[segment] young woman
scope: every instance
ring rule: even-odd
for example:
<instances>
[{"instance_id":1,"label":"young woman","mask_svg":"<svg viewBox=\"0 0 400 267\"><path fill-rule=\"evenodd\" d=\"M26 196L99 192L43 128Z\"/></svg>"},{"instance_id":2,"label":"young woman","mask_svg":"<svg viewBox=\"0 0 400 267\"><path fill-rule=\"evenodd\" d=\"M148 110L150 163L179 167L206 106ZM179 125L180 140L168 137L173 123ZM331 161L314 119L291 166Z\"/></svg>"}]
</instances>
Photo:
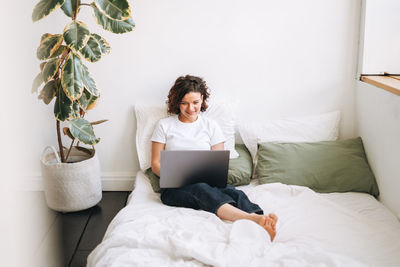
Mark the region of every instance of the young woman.
<instances>
[{"instance_id":1,"label":"young woman","mask_svg":"<svg viewBox=\"0 0 400 267\"><path fill-rule=\"evenodd\" d=\"M152 170L155 174L160 175L160 150L223 150L225 138L219 126L216 122L201 115L208 107L207 102L209 95L208 89L205 81L198 77L187 75L178 78L168 94L168 113L173 115L159 121L154 131L152 138ZM214 213L222 220L235 221L241 219L248 219L254 221L266 230L269 234L272 242L276 234L276 228L277 216L271 213L267 216L263 215L263 210L257 205L251 202L243 192L229 185L224 188L212 187L205 183L197 183L179 188L167 188L162 190L161 199L164 204L172 206L183 207L203 210Z\"/></svg>"}]
</instances>

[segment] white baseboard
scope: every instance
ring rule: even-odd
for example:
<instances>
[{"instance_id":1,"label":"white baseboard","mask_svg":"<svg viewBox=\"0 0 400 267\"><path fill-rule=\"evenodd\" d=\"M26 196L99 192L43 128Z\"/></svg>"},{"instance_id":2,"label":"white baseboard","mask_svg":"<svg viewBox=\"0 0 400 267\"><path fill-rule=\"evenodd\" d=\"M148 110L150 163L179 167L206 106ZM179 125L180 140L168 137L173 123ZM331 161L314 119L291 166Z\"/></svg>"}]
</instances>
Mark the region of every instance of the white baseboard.
<instances>
[{"instance_id":1,"label":"white baseboard","mask_svg":"<svg viewBox=\"0 0 400 267\"><path fill-rule=\"evenodd\" d=\"M102 188L103 191L132 191L134 187L135 177L135 173L123 172L101 172ZM30 175L23 180L19 187L25 191L44 191L41 174L36 172L36 174Z\"/></svg>"}]
</instances>

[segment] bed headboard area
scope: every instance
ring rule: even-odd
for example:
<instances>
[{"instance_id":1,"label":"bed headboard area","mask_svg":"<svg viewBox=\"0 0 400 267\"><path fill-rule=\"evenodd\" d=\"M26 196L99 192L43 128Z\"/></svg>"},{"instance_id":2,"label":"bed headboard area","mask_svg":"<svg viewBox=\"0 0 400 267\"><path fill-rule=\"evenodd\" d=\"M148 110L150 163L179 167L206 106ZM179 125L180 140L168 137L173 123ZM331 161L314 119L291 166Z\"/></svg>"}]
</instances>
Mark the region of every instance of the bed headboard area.
<instances>
[{"instance_id":1,"label":"bed headboard area","mask_svg":"<svg viewBox=\"0 0 400 267\"><path fill-rule=\"evenodd\" d=\"M369 165L361 138L338 140L339 134L340 111L335 111L311 116L252 121L235 121L234 109L229 108L230 104L212 103L202 115L213 119L219 124L227 139L225 149L230 151L231 157L228 180L231 185L237 185L237 180L231 177L239 168L247 174L240 185L249 184L252 178L258 178L259 184L272 183L280 183L291 185L305 186L317 192L323 193L342 192L363 192L378 197L379 191L374 175ZM150 106L136 104L135 109L137 123L136 142L139 161L142 171L146 173L151 182L154 191L159 192L158 178L149 169L151 165L151 136L158 120L168 116L166 105ZM235 159L239 156L236 150L234 137L235 129L244 145L248 157L240 156L250 162L246 165L236 166Z\"/></svg>"}]
</instances>

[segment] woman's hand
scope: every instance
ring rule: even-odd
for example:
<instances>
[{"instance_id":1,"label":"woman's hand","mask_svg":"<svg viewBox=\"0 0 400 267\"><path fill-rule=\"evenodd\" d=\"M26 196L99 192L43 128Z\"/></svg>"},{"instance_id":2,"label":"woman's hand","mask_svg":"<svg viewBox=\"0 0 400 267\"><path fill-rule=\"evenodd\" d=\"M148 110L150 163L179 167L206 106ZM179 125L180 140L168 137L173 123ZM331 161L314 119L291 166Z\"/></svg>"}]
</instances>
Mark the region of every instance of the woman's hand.
<instances>
[{"instance_id":1,"label":"woman's hand","mask_svg":"<svg viewBox=\"0 0 400 267\"><path fill-rule=\"evenodd\" d=\"M215 144L214 146L211 146L211 150L224 150L224 142L220 142L222 143Z\"/></svg>"},{"instance_id":2,"label":"woman's hand","mask_svg":"<svg viewBox=\"0 0 400 267\"><path fill-rule=\"evenodd\" d=\"M165 150L165 145L164 143L152 142L152 159L151 163L152 171L159 176L160 176L160 167L161 151L164 150Z\"/></svg>"}]
</instances>

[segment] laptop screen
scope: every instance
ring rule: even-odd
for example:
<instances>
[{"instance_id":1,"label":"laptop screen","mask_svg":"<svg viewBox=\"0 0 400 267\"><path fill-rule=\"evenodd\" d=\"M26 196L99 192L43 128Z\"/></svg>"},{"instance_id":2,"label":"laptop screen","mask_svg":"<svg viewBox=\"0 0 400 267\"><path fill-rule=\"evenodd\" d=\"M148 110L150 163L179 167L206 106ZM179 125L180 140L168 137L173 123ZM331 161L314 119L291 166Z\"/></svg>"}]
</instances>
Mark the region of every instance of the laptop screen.
<instances>
[{"instance_id":1,"label":"laptop screen","mask_svg":"<svg viewBox=\"0 0 400 267\"><path fill-rule=\"evenodd\" d=\"M169 151L165 150L161 152L160 188L178 188L190 184L203 182L209 184L210 186L225 187L227 183L228 170L229 166L229 150L173 150Z\"/></svg>"}]
</instances>

